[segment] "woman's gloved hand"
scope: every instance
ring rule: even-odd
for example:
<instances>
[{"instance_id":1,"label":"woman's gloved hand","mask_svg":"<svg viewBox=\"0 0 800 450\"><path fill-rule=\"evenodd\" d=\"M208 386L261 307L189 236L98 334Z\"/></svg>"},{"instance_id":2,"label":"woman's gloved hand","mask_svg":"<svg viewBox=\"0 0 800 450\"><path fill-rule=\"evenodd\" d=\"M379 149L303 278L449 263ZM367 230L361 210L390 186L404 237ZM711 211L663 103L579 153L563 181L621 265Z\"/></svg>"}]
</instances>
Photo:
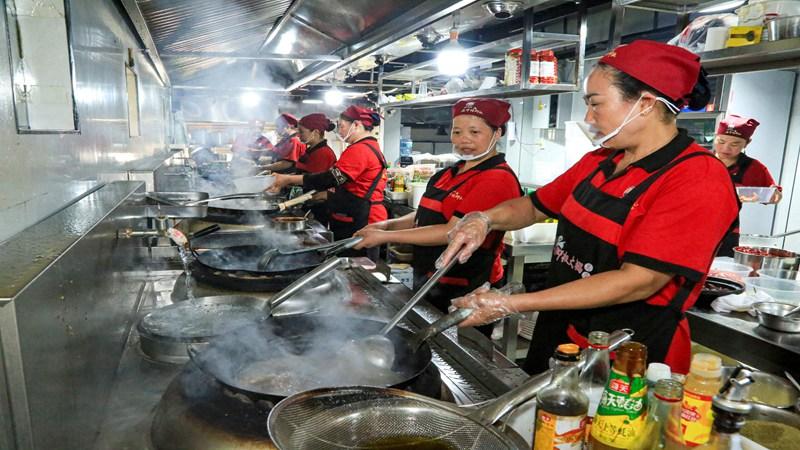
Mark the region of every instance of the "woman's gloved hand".
<instances>
[{"instance_id":1,"label":"woman's gloved hand","mask_svg":"<svg viewBox=\"0 0 800 450\"><path fill-rule=\"evenodd\" d=\"M471 256L482 244L491 230L491 221L485 213L481 212L470 212L458 221L454 227L448 233L448 246L436 262L436 268L441 267L448 263L452 258L458 258L459 263L464 264Z\"/></svg>"},{"instance_id":2,"label":"woman's gloved hand","mask_svg":"<svg viewBox=\"0 0 800 450\"><path fill-rule=\"evenodd\" d=\"M380 229L374 228L370 229L366 227L354 233L354 236L363 238L359 243L354 246L354 249L370 248L384 244L388 242L387 232Z\"/></svg>"},{"instance_id":3,"label":"woman's gloved hand","mask_svg":"<svg viewBox=\"0 0 800 450\"><path fill-rule=\"evenodd\" d=\"M519 313L518 309L514 305L512 294L523 291L521 285L515 284L511 284L501 289L491 289L489 283L486 283L466 296L452 300L451 312L457 308L471 308L474 312L465 320L459 324L460 327L477 326L493 323L507 316Z\"/></svg>"}]
</instances>

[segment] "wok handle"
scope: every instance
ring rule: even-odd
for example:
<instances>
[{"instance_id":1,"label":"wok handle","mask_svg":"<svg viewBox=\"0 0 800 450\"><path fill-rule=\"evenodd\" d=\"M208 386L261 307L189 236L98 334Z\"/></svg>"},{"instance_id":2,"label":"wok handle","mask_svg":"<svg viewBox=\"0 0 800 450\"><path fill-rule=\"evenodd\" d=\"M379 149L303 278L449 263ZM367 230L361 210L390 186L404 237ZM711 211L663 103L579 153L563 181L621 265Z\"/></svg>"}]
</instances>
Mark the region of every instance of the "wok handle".
<instances>
[{"instance_id":1,"label":"wok handle","mask_svg":"<svg viewBox=\"0 0 800 450\"><path fill-rule=\"evenodd\" d=\"M316 192L315 190L311 190L299 196L294 198L278 204L279 211L283 211L289 208L303 203L311 199Z\"/></svg>"},{"instance_id":2,"label":"wok handle","mask_svg":"<svg viewBox=\"0 0 800 450\"><path fill-rule=\"evenodd\" d=\"M522 404L535 397L541 389L551 383L552 374L552 370L548 370L539 374L533 376L519 386L498 397L487 405L473 412L469 416L483 424L487 425L491 425L495 423L513 409ZM612 351L631 338L632 334L629 330L616 330L609 337L609 349ZM585 361L582 360L578 365L571 367L569 371L562 372L564 377L577 371L580 371ZM552 380L554 382L559 380Z\"/></svg>"},{"instance_id":3,"label":"wok handle","mask_svg":"<svg viewBox=\"0 0 800 450\"><path fill-rule=\"evenodd\" d=\"M313 270L309 272L292 283L277 294L267 303L268 307L267 315L270 316L272 311L283 303L289 298L312 281L332 271L344 263L346 259L333 257L328 259Z\"/></svg>"},{"instance_id":4,"label":"wok handle","mask_svg":"<svg viewBox=\"0 0 800 450\"><path fill-rule=\"evenodd\" d=\"M403 307L380 331L378 334L385 335L401 321L402 319L430 290L446 272L450 270L456 262L457 258L452 258L448 263L437 270Z\"/></svg>"},{"instance_id":5,"label":"wok handle","mask_svg":"<svg viewBox=\"0 0 800 450\"><path fill-rule=\"evenodd\" d=\"M195 239L203 237L213 233L221 229L220 225L214 224L209 226L191 234L189 239Z\"/></svg>"},{"instance_id":6,"label":"wok handle","mask_svg":"<svg viewBox=\"0 0 800 450\"><path fill-rule=\"evenodd\" d=\"M414 335L409 342L410 347L415 353L421 345L429 339L462 322L472 314L473 310L469 308L456 309L457 310L442 317Z\"/></svg>"},{"instance_id":7,"label":"wok handle","mask_svg":"<svg viewBox=\"0 0 800 450\"><path fill-rule=\"evenodd\" d=\"M319 249L324 256L331 256L352 248L356 245L363 240L363 237L357 236L337 241L326 247L322 249Z\"/></svg>"}]
</instances>

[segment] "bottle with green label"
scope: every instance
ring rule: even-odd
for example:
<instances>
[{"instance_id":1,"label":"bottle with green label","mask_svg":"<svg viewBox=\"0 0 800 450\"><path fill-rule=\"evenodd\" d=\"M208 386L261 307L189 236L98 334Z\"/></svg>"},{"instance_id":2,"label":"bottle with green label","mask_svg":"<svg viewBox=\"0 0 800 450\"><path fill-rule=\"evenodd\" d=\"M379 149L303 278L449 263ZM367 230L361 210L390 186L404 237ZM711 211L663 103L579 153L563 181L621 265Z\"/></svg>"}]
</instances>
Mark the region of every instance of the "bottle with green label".
<instances>
[{"instance_id":1,"label":"bottle with green label","mask_svg":"<svg viewBox=\"0 0 800 450\"><path fill-rule=\"evenodd\" d=\"M593 422L589 444L589 448L595 450L606 450L630 448L643 428L647 413L647 386L645 377L647 350L645 345L637 342L629 342L622 345L616 352L616 356L608 382L602 396Z\"/></svg>"}]
</instances>

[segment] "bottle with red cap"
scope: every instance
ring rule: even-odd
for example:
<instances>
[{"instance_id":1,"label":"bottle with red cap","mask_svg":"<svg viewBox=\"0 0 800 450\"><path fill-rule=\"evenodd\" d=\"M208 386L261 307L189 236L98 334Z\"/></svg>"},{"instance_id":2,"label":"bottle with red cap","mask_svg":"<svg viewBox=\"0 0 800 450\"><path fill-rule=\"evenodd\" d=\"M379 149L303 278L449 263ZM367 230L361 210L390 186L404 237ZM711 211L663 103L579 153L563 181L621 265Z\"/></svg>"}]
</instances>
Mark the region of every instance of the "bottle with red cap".
<instances>
[{"instance_id":1,"label":"bottle with red cap","mask_svg":"<svg viewBox=\"0 0 800 450\"><path fill-rule=\"evenodd\" d=\"M544 50L538 53L539 69L539 83L546 84L554 84L558 83L558 70L557 59L552 50Z\"/></svg>"}]
</instances>

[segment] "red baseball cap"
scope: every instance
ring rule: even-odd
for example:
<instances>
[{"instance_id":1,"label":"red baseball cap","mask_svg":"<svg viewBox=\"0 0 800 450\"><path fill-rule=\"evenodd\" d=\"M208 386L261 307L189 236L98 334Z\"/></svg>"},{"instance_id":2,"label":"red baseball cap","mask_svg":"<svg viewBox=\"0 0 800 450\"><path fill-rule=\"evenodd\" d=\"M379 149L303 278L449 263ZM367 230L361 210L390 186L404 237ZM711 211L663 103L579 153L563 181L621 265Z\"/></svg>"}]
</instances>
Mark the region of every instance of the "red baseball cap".
<instances>
[{"instance_id":1,"label":"red baseball cap","mask_svg":"<svg viewBox=\"0 0 800 450\"><path fill-rule=\"evenodd\" d=\"M284 125L289 125L295 127L298 125L298 119L294 115L287 113L281 113L276 120L276 124L279 125L283 124Z\"/></svg>"},{"instance_id":2,"label":"red baseball cap","mask_svg":"<svg viewBox=\"0 0 800 450\"><path fill-rule=\"evenodd\" d=\"M646 40L638 40L628 44L619 46L601 58L599 62L613 67L625 73L667 96L669 100L678 102L680 107L686 104L691 93L698 80L701 67L699 56L683 48L658 42Z\"/></svg>"},{"instance_id":3,"label":"red baseball cap","mask_svg":"<svg viewBox=\"0 0 800 450\"><path fill-rule=\"evenodd\" d=\"M502 128L504 133L506 123L510 120L509 103L505 101L496 99L470 98L465 98L458 101L452 108L452 114L453 118L460 115L472 115L483 118L490 126L496 128Z\"/></svg>"},{"instance_id":4,"label":"red baseball cap","mask_svg":"<svg viewBox=\"0 0 800 450\"><path fill-rule=\"evenodd\" d=\"M299 121L299 125L309 130L317 130L323 133L326 131L330 131L333 129L331 121L322 113L313 113L302 117Z\"/></svg>"},{"instance_id":5,"label":"red baseball cap","mask_svg":"<svg viewBox=\"0 0 800 450\"><path fill-rule=\"evenodd\" d=\"M354 105L351 105L340 114L351 121L359 121L366 126L372 126L380 124L380 115L373 110L368 108Z\"/></svg>"},{"instance_id":6,"label":"red baseball cap","mask_svg":"<svg viewBox=\"0 0 800 450\"><path fill-rule=\"evenodd\" d=\"M754 132L760 123L756 120L751 118L744 118L740 116L731 114L725 117L719 124L717 130L717 135L725 135L743 138L750 141Z\"/></svg>"}]
</instances>

